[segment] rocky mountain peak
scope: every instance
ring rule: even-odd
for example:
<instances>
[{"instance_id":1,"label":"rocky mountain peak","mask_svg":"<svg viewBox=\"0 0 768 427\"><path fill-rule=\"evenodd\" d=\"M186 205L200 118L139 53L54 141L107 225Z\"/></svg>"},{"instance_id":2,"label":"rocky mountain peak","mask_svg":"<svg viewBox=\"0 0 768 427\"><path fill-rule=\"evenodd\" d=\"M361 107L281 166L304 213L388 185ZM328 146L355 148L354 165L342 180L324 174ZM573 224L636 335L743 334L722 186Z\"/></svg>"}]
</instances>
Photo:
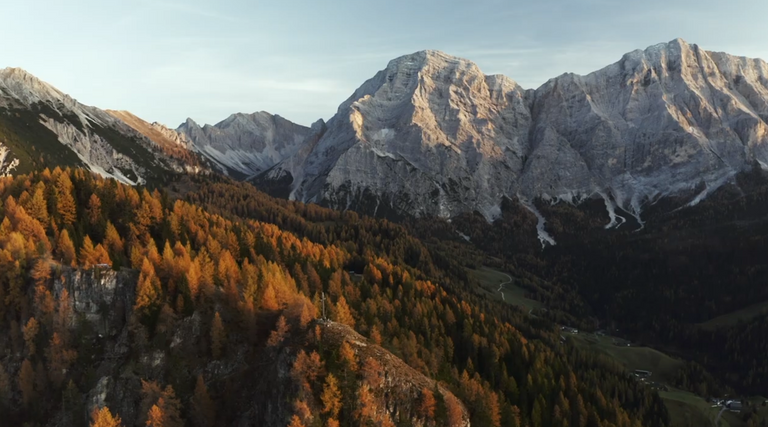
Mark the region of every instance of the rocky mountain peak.
<instances>
[{"instance_id":1,"label":"rocky mountain peak","mask_svg":"<svg viewBox=\"0 0 768 427\"><path fill-rule=\"evenodd\" d=\"M27 106L39 102L44 102L52 105L59 104L64 104L70 107L75 105L76 101L53 86L45 82L23 69L19 68L5 68L0 70L0 94L15 98L16 103L20 103Z\"/></svg>"},{"instance_id":2,"label":"rocky mountain peak","mask_svg":"<svg viewBox=\"0 0 768 427\"><path fill-rule=\"evenodd\" d=\"M296 153L304 139L309 134L309 128L295 124L279 116L262 111L249 114L237 113L214 125L207 124L201 127L190 118L176 130L192 142L194 149L214 163L224 173L241 178L248 178L269 169L280 161Z\"/></svg>"},{"instance_id":3,"label":"rocky mountain peak","mask_svg":"<svg viewBox=\"0 0 768 427\"><path fill-rule=\"evenodd\" d=\"M268 174L283 181L292 176L290 196L299 200L320 202L338 208L355 208L374 215L381 211L449 217L468 211L478 211L490 221L498 215L502 198L519 198L523 205L535 210L532 199L575 202L595 197L605 200L611 227L622 224L629 213L642 225L640 215L645 205L667 195L690 194L692 204L756 163L768 166L768 67L763 61L706 51L679 38L624 55L618 62L587 75L566 74L550 80L536 90L525 90L506 76L485 76L474 63L436 51L422 51L396 58L352 94L340 107L319 138Z\"/></svg>"}]
</instances>

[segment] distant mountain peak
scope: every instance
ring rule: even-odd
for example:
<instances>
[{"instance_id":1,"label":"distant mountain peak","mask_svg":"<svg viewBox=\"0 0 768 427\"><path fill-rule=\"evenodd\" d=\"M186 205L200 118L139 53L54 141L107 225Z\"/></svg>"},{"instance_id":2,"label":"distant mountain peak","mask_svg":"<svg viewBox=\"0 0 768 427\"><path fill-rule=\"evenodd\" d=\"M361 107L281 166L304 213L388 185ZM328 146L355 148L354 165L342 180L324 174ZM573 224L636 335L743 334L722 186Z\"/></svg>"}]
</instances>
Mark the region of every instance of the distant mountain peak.
<instances>
[{"instance_id":1,"label":"distant mountain peak","mask_svg":"<svg viewBox=\"0 0 768 427\"><path fill-rule=\"evenodd\" d=\"M639 218L645 204L659 197L700 192L691 196L693 203L756 163L768 166L768 66L763 61L710 52L679 38L626 54L620 61L587 75L566 74L550 80L536 90L524 90L511 79L501 76L485 76L475 63L437 51L421 51L396 58L352 94L307 149L302 149L267 174L286 183L285 176L292 176L290 194L294 199L323 203L336 208L354 208L372 214L384 211L416 215L454 216L463 212L478 211L490 220L498 216L503 197L518 198L528 207L533 199L578 201L594 197L604 199L612 227L623 223L617 208Z\"/></svg>"}]
</instances>

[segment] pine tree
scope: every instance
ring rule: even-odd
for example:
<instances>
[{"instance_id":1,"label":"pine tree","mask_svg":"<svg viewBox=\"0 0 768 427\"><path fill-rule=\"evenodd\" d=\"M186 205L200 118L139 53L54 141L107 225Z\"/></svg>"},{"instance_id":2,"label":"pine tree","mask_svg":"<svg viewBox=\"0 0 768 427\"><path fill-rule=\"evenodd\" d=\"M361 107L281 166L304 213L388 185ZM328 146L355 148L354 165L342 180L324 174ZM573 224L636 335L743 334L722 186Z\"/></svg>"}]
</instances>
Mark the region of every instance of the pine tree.
<instances>
[{"instance_id":1,"label":"pine tree","mask_svg":"<svg viewBox=\"0 0 768 427\"><path fill-rule=\"evenodd\" d=\"M211 427L214 425L216 417L215 412L215 404L212 399L211 399L204 381L202 375L198 375L193 397L192 400L192 420L196 427Z\"/></svg>"},{"instance_id":2,"label":"pine tree","mask_svg":"<svg viewBox=\"0 0 768 427\"><path fill-rule=\"evenodd\" d=\"M225 332L223 324L220 316L218 312L216 312L212 323L211 330L211 347L212 355L214 359L218 359L221 357L225 339Z\"/></svg>"},{"instance_id":3,"label":"pine tree","mask_svg":"<svg viewBox=\"0 0 768 427\"><path fill-rule=\"evenodd\" d=\"M109 409L106 406L100 409L95 408L91 414L91 420L90 427L122 427L122 422L119 416L113 416Z\"/></svg>"}]
</instances>

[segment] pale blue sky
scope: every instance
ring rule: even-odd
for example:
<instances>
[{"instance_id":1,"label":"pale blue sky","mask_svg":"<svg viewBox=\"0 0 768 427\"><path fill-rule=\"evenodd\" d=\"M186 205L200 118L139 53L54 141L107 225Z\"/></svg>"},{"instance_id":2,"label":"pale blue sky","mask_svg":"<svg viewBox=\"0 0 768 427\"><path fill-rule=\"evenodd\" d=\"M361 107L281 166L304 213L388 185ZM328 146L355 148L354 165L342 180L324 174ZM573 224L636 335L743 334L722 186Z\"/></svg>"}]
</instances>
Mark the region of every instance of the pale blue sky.
<instances>
[{"instance_id":1,"label":"pale blue sky","mask_svg":"<svg viewBox=\"0 0 768 427\"><path fill-rule=\"evenodd\" d=\"M706 49L768 59L768 34L765 30L768 2L759 0L660 0L630 1L608 0L478 0L466 1L434 0L344 1L292 0L191 0L72 0L68 1L0 0L0 66L22 67L84 103L104 108L128 110L149 121L158 121L174 127L190 116L200 123L215 123L235 112L268 111L306 125L319 118L330 119L338 105L393 58L423 49L437 49L475 61L486 74L503 73L531 89L564 72L588 73L618 60L624 52L681 37Z\"/></svg>"}]
</instances>

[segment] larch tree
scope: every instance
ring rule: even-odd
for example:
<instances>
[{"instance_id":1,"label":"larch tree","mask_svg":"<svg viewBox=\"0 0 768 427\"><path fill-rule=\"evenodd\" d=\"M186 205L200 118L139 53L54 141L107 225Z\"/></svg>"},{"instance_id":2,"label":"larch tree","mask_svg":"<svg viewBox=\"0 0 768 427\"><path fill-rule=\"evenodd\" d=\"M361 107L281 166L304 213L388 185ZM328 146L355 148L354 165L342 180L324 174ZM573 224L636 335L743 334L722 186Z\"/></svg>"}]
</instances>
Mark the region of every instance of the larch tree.
<instances>
[{"instance_id":1,"label":"larch tree","mask_svg":"<svg viewBox=\"0 0 768 427\"><path fill-rule=\"evenodd\" d=\"M122 421L118 415L113 415L109 409L109 408L105 406L100 409L94 408L91 414L91 418L90 427L122 427Z\"/></svg>"},{"instance_id":2,"label":"larch tree","mask_svg":"<svg viewBox=\"0 0 768 427\"><path fill-rule=\"evenodd\" d=\"M192 400L192 420L196 427L211 427L214 425L216 418L216 410L214 401L211 398L209 394L202 375L198 375L193 397Z\"/></svg>"},{"instance_id":3,"label":"larch tree","mask_svg":"<svg viewBox=\"0 0 768 427\"><path fill-rule=\"evenodd\" d=\"M430 389L426 387L422 389L421 394L418 405L418 413L420 417L426 420L433 420L435 416L436 400L433 393Z\"/></svg>"},{"instance_id":4,"label":"larch tree","mask_svg":"<svg viewBox=\"0 0 768 427\"><path fill-rule=\"evenodd\" d=\"M163 405L163 400L164 399L160 398L157 404L153 405L150 409L147 415L147 419L146 424L147 427L165 427L164 421L165 419L165 414L159 405Z\"/></svg>"},{"instance_id":5,"label":"larch tree","mask_svg":"<svg viewBox=\"0 0 768 427\"><path fill-rule=\"evenodd\" d=\"M66 344L69 340L69 331L70 319L72 315L72 311L69 297L69 293L66 288L63 288L58 299L57 309L54 316L54 325L53 330L60 335L61 339Z\"/></svg>"},{"instance_id":6,"label":"larch tree","mask_svg":"<svg viewBox=\"0 0 768 427\"><path fill-rule=\"evenodd\" d=\"M201 278L200 264L197 259L191 263L189 268L186 273L186 281L190 297L193 302L197 300L198 295L200 286Z\"/></svg>"},{"instance_id":7,"label":"larch tree","mask_svg":"<svg viewBox=\"0 0 768 427\"><path fill-rule=\"evenodd\" d=\"M336 304L335 317L335 321L349 326L354 328L355 324L354 318L352 315L351 310L343 296L340 296Z\"/></svg>"},{"instance_id":8,"label":"larch tree","mask_svg":"<svg viewBox=\"0 0 768 427\"><path fill-rule=\"evenodd\" d=\"M448 423L447 423L449 427L458 427L462 425L464 421L463 412L461 404L457 398L451 395L447 395L449 396L445 396L445 401L447 413Z\"/></svg>"},{"instance_id":9,"label":"larch tree","mask_svg":"<svg viewBox=\"0 0 768 427\"><path fill-rule=\"evenodd\" d=\"M95 251L92 240L86 235L83 241L83 244L80 251L80 255L79 260L80 264L86 269L90 268L95 264Z\"/></svg>"},{"instance_id":10,"label":"larch tree","mask_svg":"<svg viewBox=\"0 0 768 427\"><path fill-rule=\"evenodd\" d=\"M34 279L36 285L43 285L47 284L51 277L51 269L50 260L46 258L39 258L35 263L30 276Z\"/></svg>"},{"instance_id":11,"label":"larch tree","mask_svg":"<svg viewBox=\"0 0 768 427\"><path fill-rule=\"evenodd\" d=\"M112 223L108 221L106 228L104 244L110 253L112 257L114 257L119 254L123 254L124 250L124 243L122 239L117 230Z\"/></svg>"},{"instance_id":12,"label":"larch tree","mask_svg":"<svg viewBox=\"0 0 768 427\"><path fill-rule=\"evenodd\" d=\"M101 219L101 201L95 193L91 195L88 204L86 214L87 219L90 225L94 225L98 224Z\"/></svg>"},{"instance_id":13,"label":"larch tree","mask_svg":"<svg viewBox=\"0 0 768 427\"><path fill-rule=\"evenodd\" d=\"M271 283L268 283L266 287L262 296L260 306L261 310L271 311L275 311L279 308L275 291Z\"/></svg>"},{"instance_id":14,"label":"larch tree","mask_svg":"<svg viewBox=\"0 0 768 427\"><path fill-rule=\"evenodd\" d=\"M74 244L69 235L68 231L64 228L59 235L56 253L60 258L63 264L68 265L75 266L76 258L76 252Z\"/></svg>"},{"instance_id":15,"label":"larch tree","mask_svg":"<svg viewBox=\"0 0 768 427\"><path fill-rule=\"evenodd\" d=\"M375 397L367 385L365 383L359 387L357 394L358 410L354 413L361 425L367 425L369 421L374 420L376 413L376 406Z\"/></svg>"},{"instance_id":16,"label":"larch tree","mask_svg":"<svg viewBox=\"0 0 768 427\"><path fill-rule=\"evenodd\" d=\"M22 363L18 376L18 387L22 394L22 402L25 407L29 407L35 397L34 382L35 384L35 373L32 364L29 359L25 359Z\"/></svg>"},{"instance_id":17,"label":"larch tree","mask_svg":"<svg viewBox=\"0 0 768 427\"><path fill-rule=\"evenodd\" d=\"M39 331L39 324L34 317L31 317L26 324L23 329L23 335L28 354L30 356L34 356L36 352L36 341L37 335Z\"/></svg>"},{"instance_id":18,"label":"larch tree","mask_svg":"<svg viewBox=\"0 0 768 427\"><path fill-rule=\"evenodd\" d=\"M298 415L293 415L289 424L288 423L288 427L305 427L304 423L301 420Z\"/></svg>"},{"instance_id":19,"label":"larch tree","mask_svg":"<svg viewBox=\"0 0 768 427\"><path fill-rule=\"evenodd\" d=\"M213 319L211 329L211 347L212 355L214 359L219 359L222 355L225 339L225 331L220 314L216 312Z\"/></svg>"},{"instance_id":20,"label":"larch tree","mask_svg":"<svg viewBox=\"0 0 768 427\"><path fill-rule=\"evenodd\" d=\"M59 174L55 187L56 207L56 212L62 223L66 226L72 225L77 220L76 211L76 203L72 193L73 186L68 174L66 173Z\"/></svg>"},{"instance_id":21,"label":"larch tree","mask_svg":"<svg viewBox=\"0 0 768 427\"><path fill-rule=\"evenodd\" d=\"M323 404L322 414L327 414L332 419L337 418L342 406L342 396L338 385L338 381L332 374L328 374L326 378L321 396L321 400Z\"/></svg>"},{"instance_id":22,"label":"larch tree","mask_svg":"<svg viewBox=\"0 0 768 427\"><path fill-rule=\"evenodd\" d=\"M267 342L267 346L271 347L275 347L281 344L288 335L290 329L285 317L281 315L278 319L275 329L271 333L269 338Z\"/></svg>"},{"instance_id":23,"label":"larch tree","mask_svg":"<svg viewBox=\"0 0 768 427\"><path fill-rule=\"evenodd\" d=\"M371 386L371 388L375 389L381 386L383 382L382 371L383 373L383 368L379 362L375 359L369 356L364 362L361 371L364 383L365 383Z\"/></svg>"},{"instance_id":24,"label":"larch tree","mask_svg":"<svg viewBox=\"0 0 768 427\"><path fill-rule=\"evenodd\" d=\"M67 348L65 343L63 342L58 333L54 332L50 341L49 347L46 350L46 356L48 360L48 364L49 378L56 388L61 387L65 378L65 374L69 368L77 358L77 351Z\"/></svg>"},{"instance_id":25,"label":"larch tree","mask_svg":"<svg viewBox=\"0 0 768 427\"><path fill-rule=\"evenodd\" d=\"M28 204L25 207L28 214L42 224L47 225L49 221L49 216L46 198L45 195L45 185L41 182L40 182Z\"/></svg>"},{"instance_id":26,"label":"larch tree","mask_svg":"<svg viewBox=\"0 0 768 427\"><path fill-rule=\"evenodd\" d=\"M134 308L139 311L146 314L156 307L159 301L160 293L160 283L155 273L155 270L151 262L145 257L143 261L141 271L137 285L136 300Z\"/></svg>"}]
</instances>

